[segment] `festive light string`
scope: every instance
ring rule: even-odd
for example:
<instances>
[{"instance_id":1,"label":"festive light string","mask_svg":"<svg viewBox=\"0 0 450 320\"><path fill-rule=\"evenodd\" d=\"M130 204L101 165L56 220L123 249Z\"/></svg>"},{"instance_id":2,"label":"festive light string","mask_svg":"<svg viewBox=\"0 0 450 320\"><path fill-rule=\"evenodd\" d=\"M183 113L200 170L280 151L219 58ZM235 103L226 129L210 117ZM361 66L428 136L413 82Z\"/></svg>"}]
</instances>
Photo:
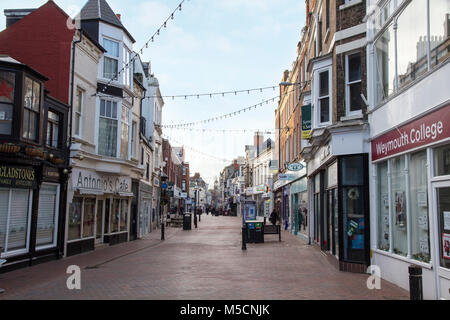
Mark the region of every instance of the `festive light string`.
<instances>
[{"instance_id":1,"label":"festive light string","mask_svg":"<svg viewBox=\"0 0 450 320\"><path fill-rule=\"evenodd\" d=\"M154 42L155 37L160 34L160 33L162 29L167 27L167 22L169 22L169 20L173 20L174 18L175 13L179 10L180 12L182 9L182 4L187 0L182 0L176 8L168 17L163 23L139 51L141 55L143 54L143 50L148 48L150 42ZM106 91L107 87L109 87L113 81L118 80L119 75L131 65L137 57L139 53L135 52L134 52L132 57L128 63L126 63L124 67L118 72L117 72L113 78L109 80L107 84L103 87L102 91L103 93Z\"/></svg>"},{"instance_id":2,"label":"festive light string","mask_svg":"<svg viewBox=\"0 0 450 320\"><path fill-rule=\"evenodd\" d=\"M232 94L236 95L242 93L244 93L251 94L249 93L258 91L262 93L263 91L271 89L274 90L278 87L276 86L270 86L268 87L264 87L248 89L234 90L230 91L218 92L205 93L193 94L171 95L155 95L147 97L147 99L156 98L172 98L173 101L176 98L184 98L186 101L188 97L189 98L195 97L198 99L201 97L209 96L211 98L216 96L220 96L224 97L226 95L232 95Z\"/></svg>"},{"instance_id":3,"label":"festive light string","mask_svg":"<svg viewBox=\"0 0 450 320\"><path fill-rule=\"evenodd\" d=\"M236 133L257 132L267 134L275 134L277 130L284 130L284 128L280 129L212 129L186 128L169 128L171 129L189 131L207 132L228 133Z\"/></svg>"},{"instance_id":4,"label":"festive light string","mask_svg":"<svg viewBox=\"0 0 450 320\"><path fill-rule=\"evenodd\" d=\"M295 91L297 89L293 89L293 90L288 91L272 98L268 99L254 105L219 116L203 120L187 123L183 123L172 125L163 125L160 127L165 128L183 128L195 126L201 124L206 124L208 123L225 119L229 117L230 118L239 114L244 113L253 109L258 109L256 108L261 107L265 104L267 104L271 101L274 102L276 98L281 98L282 96L287 95Z\"/></svg>"}]
</instances>

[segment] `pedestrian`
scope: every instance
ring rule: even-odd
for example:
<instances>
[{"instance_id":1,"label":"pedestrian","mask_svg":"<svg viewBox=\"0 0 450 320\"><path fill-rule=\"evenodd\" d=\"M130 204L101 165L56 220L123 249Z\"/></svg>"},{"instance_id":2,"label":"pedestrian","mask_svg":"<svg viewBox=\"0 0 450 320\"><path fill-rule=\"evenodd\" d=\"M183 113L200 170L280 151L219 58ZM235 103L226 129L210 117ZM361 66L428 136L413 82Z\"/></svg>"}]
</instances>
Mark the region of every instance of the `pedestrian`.
<instances>
[{"instance_id":1,"label":"pedestrian","mask_svg":"<svg viewBox=\"0 0 450 320\"><path fill-rule=\"evenodd\" d=\"M278 216L276 210L274 209L271 214L269 218L269 221L273 224L271 225L276 225L278 218Z\"/></svg>"}]
</instances>

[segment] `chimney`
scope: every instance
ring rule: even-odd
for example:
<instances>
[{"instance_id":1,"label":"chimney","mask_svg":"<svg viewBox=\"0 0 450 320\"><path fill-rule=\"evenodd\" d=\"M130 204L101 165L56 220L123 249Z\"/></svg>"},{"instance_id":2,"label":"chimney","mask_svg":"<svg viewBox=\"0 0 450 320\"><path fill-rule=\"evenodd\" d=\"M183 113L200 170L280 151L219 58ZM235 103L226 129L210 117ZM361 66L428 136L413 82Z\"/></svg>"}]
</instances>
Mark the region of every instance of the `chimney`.
<instances>
[{"instance_id":1,"label":"chimney","mask_svg":"<svg viewBox=\"0 0 450 320\"><path fill-rule=\"evenodd\" d=\"M260 132L256 132L254 136L254 146L256 149L256 156L258 156L260 151L260 147L261 145L264 141L264 137L262 133Z\"/></svg>"},{"instance_id":2,"label":"chimney","mask_svg":"<svg viewBox=\"0 0 450 320\"><path fill-rule=\"evenodd\" d=\"M121 14L116 14L117 18L121 21Z\"/></svg>"},{"instance_id":3,"label":"chimney","mask_svg":"<svg viewBox=\"0 0 450 320\"><path fill-rule=\"evenodd\" d=\"M26 16L36 10L37 9L7 9L3 11L6 18L6 28L10 27L10 26L19 21Z\"/></svg>"}]
</instances>

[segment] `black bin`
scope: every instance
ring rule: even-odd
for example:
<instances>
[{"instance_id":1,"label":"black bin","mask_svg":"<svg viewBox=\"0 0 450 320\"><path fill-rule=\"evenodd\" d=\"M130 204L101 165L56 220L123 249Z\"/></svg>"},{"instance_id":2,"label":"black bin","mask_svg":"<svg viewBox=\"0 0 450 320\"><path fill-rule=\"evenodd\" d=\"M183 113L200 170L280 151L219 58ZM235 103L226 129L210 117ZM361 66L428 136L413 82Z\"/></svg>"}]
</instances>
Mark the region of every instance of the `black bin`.
<instances>
[{"instance_id":1,"label":"black bin","mask_svg":"<svg viewBox=\"0 0 450 320\"><path fill-rule=\"evenodd\" d=\"M263 222L248 222L246 223L247 227L247 231L248 233L247 242L250 243L264 243L264 226Z\"/></svg>"},{"instance_id":2,"label":"black bin","mask_svg":"<svg viewBox=\"0 0 450 320\"><path fill-rule=\"evenodd\" d=\"M192 215L190 214L185 214L183 220L183 230L192 230Z\"/></svg>"}]
</instances>

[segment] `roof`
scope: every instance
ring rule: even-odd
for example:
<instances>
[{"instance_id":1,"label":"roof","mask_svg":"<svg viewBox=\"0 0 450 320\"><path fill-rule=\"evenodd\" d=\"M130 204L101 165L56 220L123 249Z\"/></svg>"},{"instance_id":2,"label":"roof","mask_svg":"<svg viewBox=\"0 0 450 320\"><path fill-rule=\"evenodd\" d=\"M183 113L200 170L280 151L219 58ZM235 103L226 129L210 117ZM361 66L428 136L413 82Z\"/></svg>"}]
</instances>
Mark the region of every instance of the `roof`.
<instances>
[{"instance_id":1,"label":"roof","mask_svg":"<svg viewBox=\"0 0 450 320\"><path fill-rule=\"evenodd\" d=\"M85 20L99 20L122 29L125 31L132 41L133 43L137 42L135 40L128 31L123 25L120 20L114 12L106 1L107 0L89 0L86 4L81 10L80 16L82 21Z\"/></svg>"},{"instance_id":2,"label":"roof","mask_svg":"<svg viewBox=\"0 0 450 320\"><path fill-rule=\"evenodd\" d=\"M46 81L50 80L47 77L40 73L35 70L29 66L7 55L1 54L0 55L0 63L5 63L9 65L13 65L22 67L32 73Z\"/></svg>"}]
</instances>

